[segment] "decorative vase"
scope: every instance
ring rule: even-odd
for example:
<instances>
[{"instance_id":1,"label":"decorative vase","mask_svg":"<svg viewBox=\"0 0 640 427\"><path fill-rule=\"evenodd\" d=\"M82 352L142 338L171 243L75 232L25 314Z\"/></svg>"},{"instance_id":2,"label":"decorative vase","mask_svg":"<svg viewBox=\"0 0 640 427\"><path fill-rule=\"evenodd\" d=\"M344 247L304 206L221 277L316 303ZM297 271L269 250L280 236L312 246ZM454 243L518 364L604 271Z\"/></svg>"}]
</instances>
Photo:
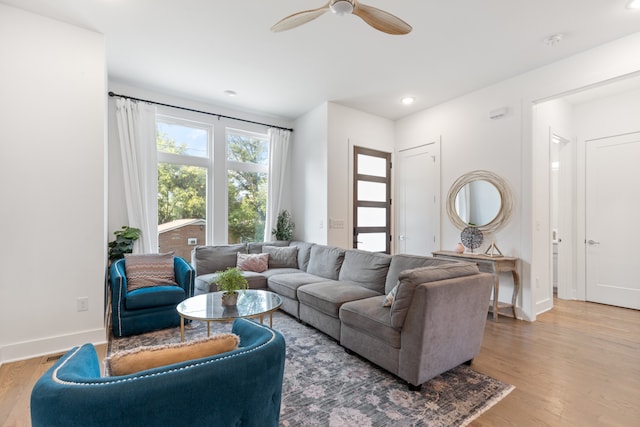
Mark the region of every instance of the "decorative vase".
<instances>
[{"instance_id":1,"label":"decorative vase","mask_svg":"<svg viewBox=\"0 0 640 427\"><path fill-rule=\"evenodd\" d=\"M456 246L455 251L456 253L460 254L464 253L465 249L464 245L460 242L458 242Z\"/></svg>"},{"instance_id":2,"label":"decorative vase","mask_svg":"<svg viewBox=\"0 0 640 427\"><path fill-rule=\"evenodd\" d=\"M222 305L227 306L235 306L237 303L238 295L236 292L230 293L226 293L226 292L222 294Z\"/></svg>"}]
</instances>

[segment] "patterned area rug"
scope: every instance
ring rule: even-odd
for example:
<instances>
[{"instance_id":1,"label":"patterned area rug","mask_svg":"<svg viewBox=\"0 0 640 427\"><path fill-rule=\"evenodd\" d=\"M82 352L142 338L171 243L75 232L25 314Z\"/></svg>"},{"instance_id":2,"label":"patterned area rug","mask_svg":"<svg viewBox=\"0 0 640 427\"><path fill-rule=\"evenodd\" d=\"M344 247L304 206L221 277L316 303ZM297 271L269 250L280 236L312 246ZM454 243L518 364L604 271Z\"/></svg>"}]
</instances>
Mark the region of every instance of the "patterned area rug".
<instances>
[{"instance_id":1,"label":"patterned area rug","mask_svg":"<svg viewBox=\"0 0 640 427\"><path fill-rule=\"evenodd\" d=\"M300 324L293 317L281 312L275 312L273 318L273 327L282 333L287 343L287 349L280 423L283 427L307 426L465 426L510 393L514 387L474 371L470 367L462 365L425 383L420 392L410 392L405 382L356 355L350 355L333 340L311 327ZM180 342L180 328L173 328L131 337L110 339L108 353L144 346ZM206 323L195 321L185 327L185 341L206 336ZM230 331L231 323L215 323L211 322L212 333Z\"/></svg>"}]
</instances>

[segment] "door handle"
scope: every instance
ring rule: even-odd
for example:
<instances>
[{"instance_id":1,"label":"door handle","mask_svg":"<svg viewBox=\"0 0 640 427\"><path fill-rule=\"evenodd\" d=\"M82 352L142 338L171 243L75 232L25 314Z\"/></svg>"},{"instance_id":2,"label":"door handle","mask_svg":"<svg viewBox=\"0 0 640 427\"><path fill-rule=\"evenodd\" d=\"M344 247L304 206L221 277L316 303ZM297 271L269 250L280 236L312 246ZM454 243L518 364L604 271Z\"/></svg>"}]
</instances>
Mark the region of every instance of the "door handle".
<instances>
[{"instance_id":1,"label":"door handle","mask_svg":"<svg viewBox=\"0 0 640 427\"><path fill-rule=\"evenodd\" d=\"M589 239L587 242L587 244L592 245L599 245L600 243L600 242L592 240L593 239Z\"/></svg>"}]
</instances>

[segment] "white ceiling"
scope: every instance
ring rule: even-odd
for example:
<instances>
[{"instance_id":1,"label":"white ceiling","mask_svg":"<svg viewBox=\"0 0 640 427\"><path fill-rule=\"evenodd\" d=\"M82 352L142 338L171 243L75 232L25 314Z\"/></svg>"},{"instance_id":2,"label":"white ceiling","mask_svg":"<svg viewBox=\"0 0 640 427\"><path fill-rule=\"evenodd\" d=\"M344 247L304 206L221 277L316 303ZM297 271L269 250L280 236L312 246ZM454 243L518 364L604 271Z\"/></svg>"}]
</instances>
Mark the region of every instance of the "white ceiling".
<instances>
[{"instance_id":1,"label":"white ceiling","mask_svg":"<svg viewBox=\"0 0 640 427\"><path fill-rule=\"evenodd\" d=\"M322 6L325 0L179 0L0 0L4 3L105 34L109 77L116 81L212 104L287 118L295 118L326 101L331 101L394 120L469 92L640 30L640 10L632 11L625 8L626 0L369 0L364 3L389 11L411 24L414 30L406 36L392 36L376 31L354 16L338 16L328 13L301 27L283 33L272 33L269 28L282 17L298 11ZM547 46L542 40L555 33L565 33L562 42L554 46ZM418 101L408 108L400 104L400 97L414 95ZM225 89L239 93L233 99L224 94Z\"/></svg>"}]
</instances>

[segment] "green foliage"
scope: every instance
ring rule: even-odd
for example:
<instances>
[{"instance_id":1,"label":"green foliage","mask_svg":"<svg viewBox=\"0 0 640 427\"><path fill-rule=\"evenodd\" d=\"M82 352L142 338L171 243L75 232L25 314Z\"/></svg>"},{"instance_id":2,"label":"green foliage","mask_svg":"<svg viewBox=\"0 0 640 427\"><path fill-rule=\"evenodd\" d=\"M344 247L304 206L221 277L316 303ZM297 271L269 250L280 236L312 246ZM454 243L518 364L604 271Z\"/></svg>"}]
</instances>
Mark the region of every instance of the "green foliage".
<instances>
[{"instance_id":1,"label":"green foliage","mask_svg":"<svg viewBox=\"0 0 640 427\"><path fill-rule=\"evenodd\" d=\"M114 232L116 239L108 243L109 251L109 260L114 261L118 259L123 258L125 253L132 253L134 242L140 238L141 230L137 228L127 226L123 226L121 229Z\"/></svg>"},{"instance_id":2,"label":"green foliage","mask_svg":"<svg viewBox=\"0 0 640 427\"><path fill-rule=\"evenodd\" d=\"M228 243L240 243L264 240L264 231L266 214L267 186L267 174L258 172L231 169L228 173ZM263 164L268 160L268 146L262 140L230 134L228 148L228 160L244 163Z\"/></svg>"},{"instance_id":3,"label":"green foliage","mask_svg":"<svg viewBox=\"0 0 640 427\"><path fill-rule=\"evenodd\" d=\"M275 236L276 240L291 240L293 236L293 233L295 226L290 213L286 210L282 210L278 215L276 224L276 228L272 229L272 234Z\"/></svg>"},{"instance_id":4,"label":"green foliage","mask_svg":"<svg viewBox=\"0 0 640 427\"><path fill-rule=\"evenodd\" d=\"M227 294L231 294L238 290L246 290L248 287L248 281L237 267L230 267L223 271L216 272L216 277L211 280L217 284L218 291L222 291Z\"/></svg>"},{"instance_id":5,"label":"green foliage","mask_svg":"<svg viewBox=\"0 0 640 427\"><path fill-rule=\"evenodd\" d=\"M267 183L267 174L240 170L228 170L228 243L262 241L264 237L264 228L266 213ZM207 174L204 168L163 163L158 165L158 225L178 219L206 219ZM268 160L268 145L259 139L229 134L228 161L246 163L263 164ZM157 146L161 151L177 154L184 154L186 150L185 144L180 145L160 132L157 136Z\"/></svg>"},{"instance_id":6,"label":"green foliage","mask_svg":"<svg viewBox=\"0 0 640 427\"><path fill-rule=\"evenodd\" d=\"M177 165L162 162L158 166L158 225L178 219L206 219L206 199L207 177L205 168L191 166ZM185 145L177 146L174 140L168 138L163 134L157 134L157 145L165 152L180 154L185 153Z\"/></svg>"}]
</instances>

